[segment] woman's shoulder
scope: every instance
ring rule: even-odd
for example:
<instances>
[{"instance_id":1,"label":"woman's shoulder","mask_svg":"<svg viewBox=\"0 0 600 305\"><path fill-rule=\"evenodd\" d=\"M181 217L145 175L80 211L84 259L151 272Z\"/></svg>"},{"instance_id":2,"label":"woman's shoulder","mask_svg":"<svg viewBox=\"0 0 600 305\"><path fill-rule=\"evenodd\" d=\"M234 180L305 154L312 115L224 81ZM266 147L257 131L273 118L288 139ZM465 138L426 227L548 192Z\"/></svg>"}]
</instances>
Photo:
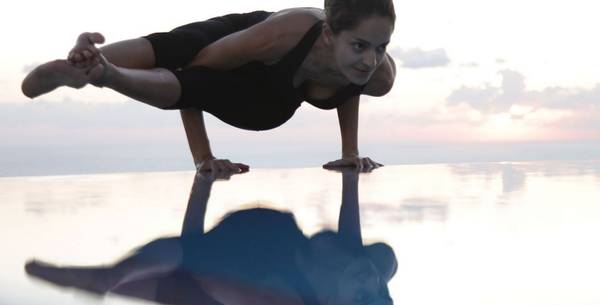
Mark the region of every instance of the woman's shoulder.
<instances>
[{"instance_id":1,"label":"woman's shoulder","mask_svg":"<svg viewBox=\"0 0 600 305\"><path fill-rule=\"evenodd\" d=\"M395 63L393 59L387 52L384 61L377 69L363 90L363 94L374 96L378 97L386 95L393 87L396 75L396 68Z\"/></svg>"},{"instance_id":2,"label":"woman's shoulder","mask_svg":"<svg viewBox=\"0 0 600 305\"><path fill-rule=\"evenodd\" d=\"M273 13L265 22L264 26L269 28L271 32L271 37L274 37L271 49L274 55L273 57L278 59L287 53L291 49L299 43L309 29L316 23L325 19L324 13L321 9L313 8L291 8Z\"/></svg>"},{"instance_id":3,"label":"woman's shoulder","mask_svg":"<svg viewBox=\"0 0 600 305\"><path fill-rule=\"evenodd\" d=\"M297 30L304 26L312 26L316 22L325 19L325 12L321 9L309 7L302 7L300 8L295 8L285 9L274 13L266 20L282 24L285 24L289 26L289 30Z\"/></svg>"}]
</instances>

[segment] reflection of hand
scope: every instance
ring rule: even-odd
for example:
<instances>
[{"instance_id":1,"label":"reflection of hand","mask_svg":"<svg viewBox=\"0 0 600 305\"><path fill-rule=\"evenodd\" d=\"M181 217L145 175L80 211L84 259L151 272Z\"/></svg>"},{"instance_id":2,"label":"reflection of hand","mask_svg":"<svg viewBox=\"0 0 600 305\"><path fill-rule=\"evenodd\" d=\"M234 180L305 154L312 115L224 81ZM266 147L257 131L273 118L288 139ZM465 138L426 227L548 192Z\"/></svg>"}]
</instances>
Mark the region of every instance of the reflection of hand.
<instances>
[{"instance_id":1,"label":"reflection of hand","mask_svg":"<svg viewBox=\"0 0 600 305\"><path fill-rule=\"evenodd\" d=\"M230 180L231 176L235 175L236 174L242 174L248 172L246 171L237 172L229 171L197 171L196 174L196 179L197 179L202 182L212 183L215 181L225 181Z\"/></svg>"},{"instance_id":2,"label":"reflection of hand","mask_svg":"<svg viewBox=\"0 0 600 305\"><path fill-rule=\"evenodd\" d=\"M201 172L205 171L216 172L229 172L233 174L236 173L243 173L249 171L249 166L241 163L233 163L228 160L224 159L217 159L213 157L205 159L196 164L197 171Z\"/></svg>"},{"instance_id":3,"label":"reflection of hand","mask_svg":"<svg viewBox=\"0 0 600 305\"><path fill-rule=\"evenodd\" d=\"M360 172L369 172L384 165L374 161L367 157L363 158L359 156L352 156L350 157L345 157L336 161L332 161L324 165L323 164L323 168L336 171L343 172L342 169L346 169L350 168Z\"/></svg>"}]
</instances>

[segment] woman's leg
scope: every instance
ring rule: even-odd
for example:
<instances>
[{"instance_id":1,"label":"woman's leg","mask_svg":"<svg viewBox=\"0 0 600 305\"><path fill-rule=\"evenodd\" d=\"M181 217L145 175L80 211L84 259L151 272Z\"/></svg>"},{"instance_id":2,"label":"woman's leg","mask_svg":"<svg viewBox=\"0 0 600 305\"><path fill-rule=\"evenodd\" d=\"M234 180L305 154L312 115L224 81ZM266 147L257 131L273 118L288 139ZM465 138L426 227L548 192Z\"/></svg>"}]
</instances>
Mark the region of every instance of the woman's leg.
<instances>
[{"instance_id":1,"label":"woman's leg","mask_svg":"<svg viewBox=\"0 0 600 305\"><path fill-rule=\"evenodd\" d=\"M22 89L25 95L32 98L51 91L61 86L80 88L88 84L88 83L99 87L107 87L132 98L156 107L165 108L176 103L180 95L180 83L172 72L163 68L152 68L154 64L154 56L151 44L143 38L120 42L109 46L98 51L98 55L93 55L78 65L66 60L56 60L39 66L28 75L23 82ZM89 48L93 48L93 42L90 42Z\"/></svg>"},{"instance_id":2,"label":"woman's leg","mask_svg":"<svg viewBox=\"0 0 600 305\"><path fill-rule=\"evenodd\" d=\"M133 69L150 69L155 68L155 54L151 43L146 38L136 38L134 39L126 40L107 45L100 48L101 52L109 62L119 67Z\"/></svg>"},{"instance_id":3,"label":"woman's leg","mask_svg":"<svg viewBox=\"0 0 600 305\"><path fill-rule=\"evenodd\" d=\"M75 46L70 52L67 60L56 60L48 62L39 66L26 76L22 84L22 90L25 95L31 98L47 93L61 86L80 88L101 78L104 73L103 66L99 64L101 60L99 53L103 53L107 61L119 67L134 69L153 69L155 64L155 54L151 43L146 38L139 38L122 41L105 46L98 50L94 44L104 43L104 37L98 33L82 33L78 38Z\"/></svg>"},{"instance_id":4,"label":"woman's leg","mask_svg":"<svg viewBox=\"0 0 600 305\"><path fill-rule=\"evenodd\" d=\"M103 294L123 284L144 279L155 278L169 273L175 270L181 264L183 256L183 251L179 240L175 238L166 238L157 240L148 244L137 251L136 253L112 266L100 267L59 267L37 261L28 262L25 267L28 274L45 280L61 286L74 287L91 292Z\"/></svg>"},{"instance_id":5,"label":"woman's leg","mask_svg":"<svg viewBox=\"0 0 600 305\"><path fill-rule=\"evenodd\" d=\"M104 86L150 105L162 108L166 108L175 104L181 95L181 87L175 75L170 71L184 66L191 61L198 52L207 45L229 34L251 26L267 18L272 13L260 11L246 14L232 14L183 26L168 33L155 33L143 38L127 40L106 46L98 50L93 44L104 42L104 38L99 33L84 33L78 38L75 50L81 50L79 61L71 54L68 60L56 60L39 66L26 77L22 85L22 90L25 95L31 98L47 93L61 86L80 88L89 83L98 86ZM99 54L105 54L103 59Z\"/></svg>"},{"instance_id":6,"label":"woman's leg","mask_svg":"<svg viewBox=\"0 0 600 305\"><path fill-rule=\"evenodd\" d=\"M89 81L94 85L100 87L107 87L136 100L160 108L167 108L173 105L178 101L181 94L181 86L175 74L169 70L164 68L144 69L134 69L119 67L109 62L108 60L102 59L101 63L103 71L101 76L94 80Z\"/></svg>"}]
</instances>

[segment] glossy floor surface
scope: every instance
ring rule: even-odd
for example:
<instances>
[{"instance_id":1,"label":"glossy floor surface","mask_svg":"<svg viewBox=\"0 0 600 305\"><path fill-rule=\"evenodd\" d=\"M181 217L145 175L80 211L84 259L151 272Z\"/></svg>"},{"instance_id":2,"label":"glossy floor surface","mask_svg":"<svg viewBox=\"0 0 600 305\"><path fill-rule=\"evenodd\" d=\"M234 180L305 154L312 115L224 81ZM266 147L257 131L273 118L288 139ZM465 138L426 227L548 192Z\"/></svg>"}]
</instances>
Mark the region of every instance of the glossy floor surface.
<instances>
[{"instance_id":1,"label":"glossy floor surface","mask_svg":"<svg viewBox=\"0 0 600 305\"><path fill-rule=\"evenodd\" d=\"M491 163L387 166L367 174L360 174L357 185L362 235L364 242L384 241L394 249L398 265L397 273L389 283L389 290L395 304L420 305L430 304L493 305L600 304L598 277L600 273L600 245L597 241L600 230L600 162L579 162ZM153 302L111 294L100 297L70 288L61 288L25 274L24 264L34 258L60 265L86 266L108 264L119 260L139 246L158 238L180 234L194 177L194 172L176 172L47 177L0 178L0 243L2 247L0 282L0 304L149 304ZM326 228L337 229L342 199L342 173L316 169L260 169L213 183L206 212L205 228L210 229L226 214L237 209L258 206L290 211L306 236Z\"/></svg>"}]
</instances>

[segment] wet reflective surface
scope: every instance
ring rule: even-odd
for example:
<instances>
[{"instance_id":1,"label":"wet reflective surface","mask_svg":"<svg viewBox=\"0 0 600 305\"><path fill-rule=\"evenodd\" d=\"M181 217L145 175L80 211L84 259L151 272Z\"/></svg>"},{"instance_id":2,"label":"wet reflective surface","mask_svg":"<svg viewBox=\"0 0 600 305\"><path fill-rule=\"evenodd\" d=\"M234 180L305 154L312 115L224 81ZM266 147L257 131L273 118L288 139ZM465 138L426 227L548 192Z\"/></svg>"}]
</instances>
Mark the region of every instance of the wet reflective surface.
<instances>
[{"instance_id":1,"label":"wet reflective surface","mask_svg":"<svg viewBox=\"0 0 600 305\"><path fill-rule=\"evenodd\" d=\"M353 175L316 169L258 170L223 181L198 178L193 172L21 178L0 178L0 240L3 245L0 280L0 304L133 304L144 303L199 304L236 303L240 299L248 304L263 303L266 298L292 304L325 303L328 294L336 294L337 304L385 304L386 289L396 304L598 304L600 300L596 279L600 271L600 247L595 240L600 228L600 162L537 162L440 165L387 166L368 174ZM387 253L368 246L381 241L394 250L398 271L385 286L395 266ZM207 236L218 230L221 219L234 212L238 218L211 240ZM23 268L31 258L50 263L29 265L29 276ZM54 266L94 266L98 269L62 269ZM269 224L285 229L271 230ZM331 285L315 284L320 279ZM333 232L317 234L329 228ZM310 240L316 234L324 238ZM110 286L112 293L102 294Z\"/></svg>"}]
</instances>

